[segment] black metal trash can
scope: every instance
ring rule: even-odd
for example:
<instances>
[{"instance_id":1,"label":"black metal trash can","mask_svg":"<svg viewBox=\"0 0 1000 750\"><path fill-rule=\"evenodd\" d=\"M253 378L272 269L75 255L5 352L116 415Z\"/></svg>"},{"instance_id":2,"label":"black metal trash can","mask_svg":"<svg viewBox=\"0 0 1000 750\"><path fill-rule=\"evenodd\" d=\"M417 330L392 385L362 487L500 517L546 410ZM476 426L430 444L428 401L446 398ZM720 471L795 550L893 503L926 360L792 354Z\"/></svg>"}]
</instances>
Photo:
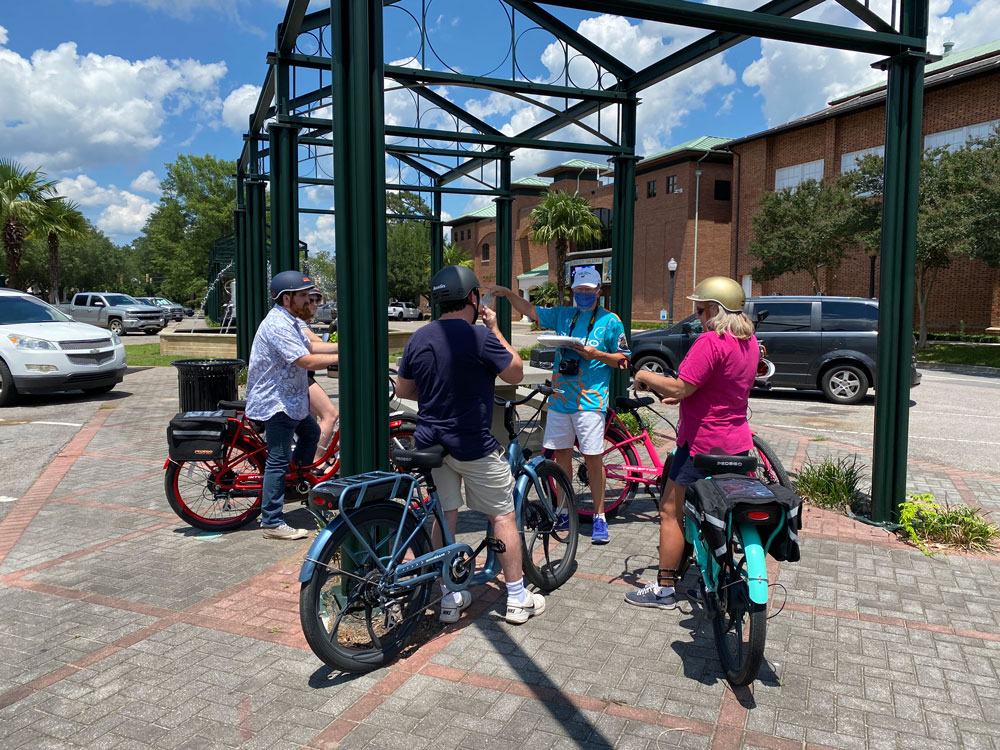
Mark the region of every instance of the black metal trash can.
<instances>
[{"instance_id":1,"label":"black metal trash can","mask_svg":"<svg viewBox=\"0 0 1000 750\"><path fill-rule=\"evenodd\" d=\"M213 411L217 409L219 400L236 400L238 396L238 373L245 363L241 359L191 359L174 361L170 364L178 369L178 393L181 412L196 411Z\"/></svg>"}]
</instances>

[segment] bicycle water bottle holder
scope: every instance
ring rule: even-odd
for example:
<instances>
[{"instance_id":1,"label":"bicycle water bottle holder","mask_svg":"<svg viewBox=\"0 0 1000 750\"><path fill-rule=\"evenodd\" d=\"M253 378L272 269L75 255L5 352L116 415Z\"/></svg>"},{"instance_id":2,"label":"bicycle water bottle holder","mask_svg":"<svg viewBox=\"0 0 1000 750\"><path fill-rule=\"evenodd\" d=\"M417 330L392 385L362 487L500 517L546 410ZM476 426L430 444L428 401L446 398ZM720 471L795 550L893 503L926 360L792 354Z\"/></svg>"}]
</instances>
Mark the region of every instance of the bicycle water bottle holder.
<instances>
[{"instance_id":1,"label":"bicycle water bottle holder","mask_svg":"<svg viewBox=\"0 0 1000 750\"><path fill-rule=\"evenodd\" d=\"M308 506L319 513L329 513L335 510L343 514L346 509L359 507L363 504L394 499L409 500L418 487L418 481L413 475L381 471L376 471L324 481L313 486L309 492Z\"/></svg>"}]
</instances>

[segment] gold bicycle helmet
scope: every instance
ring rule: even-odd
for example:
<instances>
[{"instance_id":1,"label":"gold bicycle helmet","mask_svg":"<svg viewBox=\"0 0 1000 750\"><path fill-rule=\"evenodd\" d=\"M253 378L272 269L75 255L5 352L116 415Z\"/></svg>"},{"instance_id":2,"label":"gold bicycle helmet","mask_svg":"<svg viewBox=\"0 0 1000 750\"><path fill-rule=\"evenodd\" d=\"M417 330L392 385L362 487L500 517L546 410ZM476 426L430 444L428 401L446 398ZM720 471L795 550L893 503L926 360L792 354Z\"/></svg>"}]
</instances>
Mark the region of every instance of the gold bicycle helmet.
<instances>
[{"instance_id":1,"label":"gold bicycle helmet","mask_svg":"<svg viewBox=\"0 0 1000 750\"><path fill-rule=\"evenodd\" d=\"M746 297L741 285L729 277L715 276L704 279L687 298L694 301L715 302L729 312L742 312L745 303Z\"/></svg>"}]
</instances>

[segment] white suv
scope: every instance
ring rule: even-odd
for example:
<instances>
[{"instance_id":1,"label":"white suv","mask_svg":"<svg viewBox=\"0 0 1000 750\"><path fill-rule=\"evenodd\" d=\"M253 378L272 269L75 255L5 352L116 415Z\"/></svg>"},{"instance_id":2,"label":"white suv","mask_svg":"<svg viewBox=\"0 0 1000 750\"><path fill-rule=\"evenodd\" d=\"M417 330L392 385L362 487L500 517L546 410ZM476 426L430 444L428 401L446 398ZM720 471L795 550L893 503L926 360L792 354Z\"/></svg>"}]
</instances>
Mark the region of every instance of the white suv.
<instances>
[{"instance_id":1,"label":"white suv","mask_svg":"<svg viewBox=\"0 0 1000 750\"><path fill-rule=\"evenodd\" d=\"M59 310L31 295L15 290L0 288L0 407L9 404L17 393L34 394L74 390L82 390L86 393L103 393L109 391L123 379L126 368L125 349L117 335L102 328L77 322Z\"/></svg>"},{"instance_id":2,"label":"white suv","mask_svg":"<svg viewBox=\"0 0 1000 750\"><path fill-rule=\"evenodd\" d=\"M390 302L388 306L388 315L389 319L402 320L416 320L418 321L423 319L423 314L419 307L409 302Z\"/></svg>"}]
</instances>

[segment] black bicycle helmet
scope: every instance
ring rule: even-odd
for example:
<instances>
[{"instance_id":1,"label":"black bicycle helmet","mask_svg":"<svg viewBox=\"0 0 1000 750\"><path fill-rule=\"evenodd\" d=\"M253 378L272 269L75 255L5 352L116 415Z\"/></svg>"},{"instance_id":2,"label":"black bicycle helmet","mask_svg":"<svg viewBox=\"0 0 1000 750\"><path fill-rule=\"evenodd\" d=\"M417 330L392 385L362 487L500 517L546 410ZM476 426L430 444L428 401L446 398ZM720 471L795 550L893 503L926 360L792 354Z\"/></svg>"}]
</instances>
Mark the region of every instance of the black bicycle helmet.
<instances>
[{"instance_id":1,"label":"black bicycle helmet","mask_svg":"<svg viewBox=\"0 0 1000 750\"><path fill-rule=\"evenodd\" d=\"M458 302L465 300L472 291L480 287L480 283L476 275L470 268L459 265L452 265L441 269L431 280L431 293L432 301L436 303Z\"/></svg>"},{"instance_id":2,"label":"black bicycle helmet","mask_svg":"<svg viewBox=\"0 0 1000 750\"><path fill-rule=\"evenodd\" d=\"M315 287L315 282L307 276L299 271L292 270L288 270L276 274L272 279L270 285L270 292L273 299L277 300L282 293L299 291L309 289Z\"/></svg>"}]
</instances>

